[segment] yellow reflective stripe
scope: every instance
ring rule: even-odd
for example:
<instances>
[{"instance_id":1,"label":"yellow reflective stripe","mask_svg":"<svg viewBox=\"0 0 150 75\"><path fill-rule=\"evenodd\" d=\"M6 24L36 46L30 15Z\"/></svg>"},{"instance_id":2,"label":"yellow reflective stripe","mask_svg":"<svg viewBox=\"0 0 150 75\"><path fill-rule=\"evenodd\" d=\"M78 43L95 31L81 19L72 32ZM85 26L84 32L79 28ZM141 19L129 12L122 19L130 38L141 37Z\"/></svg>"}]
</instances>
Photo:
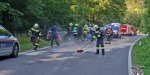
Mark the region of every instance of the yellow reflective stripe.
<instances>
[{"instance_id":1,"label":"yellow reflective stripe","mask_svg":"<svg viewBox=\"0 0 150 75\"><path fill-rule=\"evenodd\" d=\"M41 36L42 35L40 31L39 35Z\"/></svg>"},{"instance_id":2,"label":"yellow reflective stripe","mask_svg":"<svg viewBox=\"0 0 150 75\"><path fill-rule=\"evenodd\" d=\"M38 43L35 43L35 45L38 45Z\"/></svg>"},{"instance_id":3,"label":"yellow reflective stripe","mask_svg":"<svg viewBox=\"0 0 150 75\"><path fill-rule=\"evenodd\" d=\"M100 37L100 35L97 36Z\"/></svg>"},{"instance_id":4,"label":"yellow reflective stripe","mask_svg":"<svg viewBox=\"0 0 150 75\"><path fill-rule=\"evenodd\" d=\"M84 31L84 34L88 32L86 31Z\"/></svg>"},{"instance_id":5,"label":"yellow reflective stripe","mask_svg":"<svg viewBox=\"0 0 150 75\"><path fill-rule=\"evenodd\" d=\"M96 38L96 36L93 36L93 38Z\"/></svg>"},{"instance_id":6,"label":"yellow reflective stripe","mask_svg":"<svg viewBox=\"0 0 150 75\"><path fill-rule=\"evenodd\" d=\"M32 28L30 29L37 32L39 32L39 30Z\"/></svg>"},{"instance_id":7,"label":"yellow reflective stripe","mask_svg":"<svg viewBox=\"0 0 150 75\"><path fill-rule=\"evenodd\" d=\"M31 30L29 30L28 34L31 34Z\"/></svg>"},{"instance_id":8,"label":"yellow reflective stripe","mask_svg":"<svg viewBox=\"0 0 150 75\"><path fill-rule=\"evenodd\" d=\"M95 33L100 33L97 31L95 31Z\"/></svg>"},{"instance_id":9,"label":"yellow reflective stripe","mask_svg":"<svg viewBox=\"0 0 150 75\"><path fill-rule=\"evenodd\" d=\"M96 49L99 49L99 47L96 47Z\"/></svg>"},{"instance_id":10,"label":"yellow reflective stripe","mask_svg":"<svg viewBox=\"0 0 150 75\"><path fill-rule=\"evenodd\" d=\"M99 33L99 31L95 31L95 33Z\"/></svg>"},{"instance_id":11,"label":"yellow reflective stripe","mask_svg":"<svg viewBox=\"0 0 150 75\"><path fill-rule=\"evenodd\" d=\"M101 47L101 49L104 49L104 47Z\"/></svg>"}]
</instances>

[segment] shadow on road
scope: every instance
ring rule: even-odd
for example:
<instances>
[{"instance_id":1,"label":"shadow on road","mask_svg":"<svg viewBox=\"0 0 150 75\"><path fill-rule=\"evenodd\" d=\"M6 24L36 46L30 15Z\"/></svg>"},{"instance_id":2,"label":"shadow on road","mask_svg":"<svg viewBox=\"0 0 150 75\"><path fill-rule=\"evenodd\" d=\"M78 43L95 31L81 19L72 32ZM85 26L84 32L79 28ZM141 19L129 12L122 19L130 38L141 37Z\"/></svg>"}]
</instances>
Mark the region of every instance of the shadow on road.
<instances>
[{"instance_id":1,"label":"shadow on road","mask_svg":"<svg viewBox=\"0 0 150 75\"><path fill-rule=\"evenodd\" d=\"M9 56L1 56L0 59L0 61L7 60L7 59L11 59L11 57Z\"/></svg>"}]
</instances>

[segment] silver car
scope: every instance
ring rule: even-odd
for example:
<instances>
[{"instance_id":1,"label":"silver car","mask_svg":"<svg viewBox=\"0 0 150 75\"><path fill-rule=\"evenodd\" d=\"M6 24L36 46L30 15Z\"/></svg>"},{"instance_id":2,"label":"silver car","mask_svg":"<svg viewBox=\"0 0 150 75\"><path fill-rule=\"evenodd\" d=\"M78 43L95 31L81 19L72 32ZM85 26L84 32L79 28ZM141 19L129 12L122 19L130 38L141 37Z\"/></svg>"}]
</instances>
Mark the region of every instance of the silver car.
<instances>
[{"instance_id":1,"label":"silver car","mask_svg":"<svg viewBox=\"0 0 150 75\"><path fill-rule=\"evenodd\" d=\"M18 41L17 38L16 38L6 29L1 25L0 26L0 56L10 55L10 56L15 58L16 56L17 58L20 48L20 46Z\"/></svg>"}]
</instances>

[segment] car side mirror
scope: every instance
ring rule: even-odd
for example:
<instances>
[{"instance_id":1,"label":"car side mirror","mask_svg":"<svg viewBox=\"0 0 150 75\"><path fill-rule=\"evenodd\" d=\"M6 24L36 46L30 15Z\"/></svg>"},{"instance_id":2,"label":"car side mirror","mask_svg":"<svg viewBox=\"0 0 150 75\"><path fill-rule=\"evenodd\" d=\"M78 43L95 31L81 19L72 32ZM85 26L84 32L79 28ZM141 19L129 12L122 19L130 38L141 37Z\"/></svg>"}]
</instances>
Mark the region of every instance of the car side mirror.
<instances>
[{"instance_id":1,"label":"car side mirror","mask_svg":"<svg viewBox=\"0 0 150 75\"><path fill-rule=\"evenodd\" d=\"M8 34L8 38L12 35Z\"/></svg>"}]
</instances>

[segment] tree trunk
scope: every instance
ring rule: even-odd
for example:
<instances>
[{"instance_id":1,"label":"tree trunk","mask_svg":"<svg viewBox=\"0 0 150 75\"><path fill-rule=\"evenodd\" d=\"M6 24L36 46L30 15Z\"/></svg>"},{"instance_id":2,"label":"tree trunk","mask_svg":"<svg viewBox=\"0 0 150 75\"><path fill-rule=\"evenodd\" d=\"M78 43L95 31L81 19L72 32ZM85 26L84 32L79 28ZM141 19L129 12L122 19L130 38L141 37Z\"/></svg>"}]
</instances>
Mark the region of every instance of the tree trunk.
<instances>
[{"instance_id":1,"label":"tree trunk","mask_svg":"<svg viewBox=\"0 0 150 75\"><path fill-rule=\"evenodd\" d=\"M43 22L44 28L45 31L47 28L46 24L47 23Z\"/></svg>"},{"instance_id":2,"label":"tree trunk","mask_svg":"<svg viewBox=\"0 0 150 75\"><path fill-rule=\"evenodd\" d=\"M93 14L92 19L93 24L94 22L95 18L94 20L95 16Z\"/></svg>"}]
</instances>

